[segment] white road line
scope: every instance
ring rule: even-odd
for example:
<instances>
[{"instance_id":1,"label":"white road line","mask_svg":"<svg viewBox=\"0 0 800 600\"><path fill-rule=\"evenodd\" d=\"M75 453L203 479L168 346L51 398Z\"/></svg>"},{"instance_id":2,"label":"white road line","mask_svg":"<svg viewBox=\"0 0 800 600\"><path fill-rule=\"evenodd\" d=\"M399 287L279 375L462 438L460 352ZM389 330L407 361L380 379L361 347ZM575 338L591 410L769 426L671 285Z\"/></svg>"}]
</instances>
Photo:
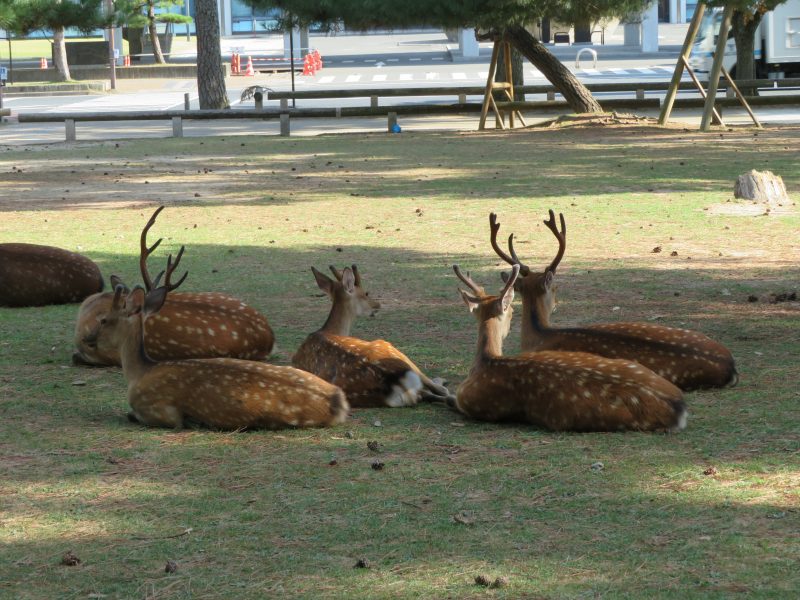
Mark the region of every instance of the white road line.
<instances>
[{"instance_id":1,"label":"white road line","mask_svg":"<svg viewBox=\"0 0 800 600\"><path fill-rule=\"evenodd\" d=\"M431 72L429 72L425 74L426 80L434 80L439 78L439 73Z\"/></svg>"},{"instance_id":2,"label":"white road line","mask_svg":"<svg viewBox=\"0 0 800 600\"><path fill-rule=\"evenodd\" d=\"M358 82L361 78L361 74L358 74L354 75L348 75L345 80L346 83L354 83Z\"/></svg>"},{"instance_id":3,"label":"white road line","mask_svg":"<svg viewBox=\"0 0 800 600\"><path fill-rule=\"evenodd\" d=\"M375 82L382 82L387 80L387 75L383 74L379 75L375 75L372 77L372 81Z\"/></svg>"},{"instance_id":4,"label":"white road line","mask_svg":"<svg viewBox=\"0 0 800 600\"><path fill-rule=\"evenodd\" d=\"M333 76L322 76L324 77L320 77L317 83L324 84L332 83L335 79L337 77Z\"/></svg>"},{"instance_id":5,"label":"white road line","mask_svg":"<svg viewBox=\"0 0 800 600\"><path fill-rule=\"evenodd\" d=\"M457 80L466 80L467 78L466 74L462 72L453 72L455 73L451 73L451 75L452 79Z\"/></svg>"},{"instance_id":6,"label":"white road line","mask_svg":"<svg viewBox=\"0 0 800 600\"><path fill-rule=\"evenodd\" d=\"M603 74L598 70L594 68L582 68L581 71L584 74L588 76L599 76Z\"/></svg>"},{"instance_id":7,"label":"white road line","mask_svg":"<svg viewBox=\"0 0 800 600\"><path fill-rule=\"evenodd\" d=\"M399 80L402 81L412 81L413 79L413 74L400 74L399 76Z\"/></svg>"},{"instance_id":8,"label":"white road line","mask_svg":"<svg viewBox=\"0 0 800 600\"><path fill-rule=\"evenodd\" d=\"M374 63L378 60L376 59L365 59L364 62L367 63Z\"/></svg>"},{"instance_id":9,"label":"white road line","mask_svg":"<svg viewBox=\"0 0 800 600\"><path fill-rule=\"evenodd\" d=\"M635 68L636 71L643 74L656 74L656 72L651 69L647 68Z\"/></svg>"},{"instance_id":10,"label":"white road line","mask_svg":"<svg viewBox=\"0 0 800 600\"><path fill-rule=\"evenodd\" d=\"M356 62L353 60L343 60L342 63L347 64Z\"/></svg>"},{"instance_id":11,"label":"white road line","mask_svg":"<svg viewBox=\"0 0 800 600\"><path fill-rule=\"evenodd\" d=\"M629 73L630 72L626 69L618 68L610 68L607 70L615 74L622 75L628 75Z\"/></svg>"},{"instance_id":12,"label":"white road line","mask_svg":"<svg viewBox=\"0 0 800 600\"><path fill-rule=\"evenodd\" d=\"M445 59L442 57L435 57L430 60L437 61L442 61Z\"/></svg>"},{"instance_id":13,"label":"white road line","mask_svg":"<svg viewBox=\"0 0 800 600\"><path fill-rule=\"evenodd\" d=\"M652 67L655 69L659 69L666 72L671 73L673 73L675 69L673 68L675 67L661 66Z\"/></svg>"},{"instance_id":14,"label":"white road line","mask_svg":"<svg viewBox=\"0 0 800 600\"><path fill-rule=\"evenodd\" d=\"M397 58L390 58L386 59L386 62L399 62L399 59Z\"/></svg>"},{"instance_id":15,"label":"white road line","mask_svg":"<svg viewBox=\"0 0 800 600\"><path fill-rule=\"evenodd\" d=\"M413 61L420 61L423 59L419 58L411 58L408 60Z\"/></svg>"}]
</instances>

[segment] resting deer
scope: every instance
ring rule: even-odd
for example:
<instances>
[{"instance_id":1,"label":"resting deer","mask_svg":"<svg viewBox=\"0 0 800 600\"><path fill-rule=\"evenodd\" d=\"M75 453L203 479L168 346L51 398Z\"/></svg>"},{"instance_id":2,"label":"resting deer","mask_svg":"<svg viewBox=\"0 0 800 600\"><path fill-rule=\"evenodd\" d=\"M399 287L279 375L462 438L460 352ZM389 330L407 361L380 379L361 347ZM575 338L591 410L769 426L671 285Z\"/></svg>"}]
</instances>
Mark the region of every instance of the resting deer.
<instances>
[{"instance_id":1,"label":"resting deer","mask_svg":"<svg viewBox=\"0 0 800 600\"><path fill-rule=\"evenodd\" d=\"M554 328L550 326L550 316L555 307L556 287L553 283L555 272L564 254L566 245L566 230L564 216L560 214L561 230L556 225L554 213L550 209L549 220L544 222L558 240L559 248L556 257L542 273L535 273L520 261L514 250L512 233L508 239L509 256L497 244L499 226L494 213L490 214L491 244L498 256L511 265L519 266L520 275L514 289L521 294L523 315L521 335L521 347L523 351L560 350L589 352L610 358L623 358L639 362L684 390L735 385L738 377L733 357L726 347L703 334L689 330L642 323L621 323L599 324L576 328Z\"/></svg>"},{"instance_id":2,"label":"resting deer","mask_svg":"<svg viewBox=\"0 0 800 600\"><path fill-rule=\"evenodd\" d=\"M103 279L98 265L85 256L55 247L22 243L2 243L0 247L0 306L23 307L79 302L103 289Z\"/></svg>"},{"instance_id":3,"label":"resting deer","mask_svg":"<svg viewBox=\"0 0 800 600\"><path fill-rule=\"evenodd\" d=\"M447 388L427 377L408 357L384 340L365 341L350 336L350 330L357 316L374 315L381 305L363 289L359 269L354 265L340 271L332 266L330 268L336 279L332 279L312 267L317 284L332 300L332 307L325 323L319 330L309 335L293 357L292 364L341 387L352 407L398 407L414 405L421 399L446 401L453 398Z\"/></svg>"},{"instance_id":4,"label":"resting deer","mask_svg":"<svg viewBox=\"0 0 800 600\"><path fill-rule=\"evenodd\" d=\"M520 271L520 266L515 264L500 295L490 296L455 265L453 270L470 291L459 290L469 310L475 314L479 325L477 354L469 375L457 389L456 408L461 412L478 420L526 422L558 431L668 430L675 431L685 428L687 414L680 389L641 365L631 361L606 358L589 353L551 351L531 352L509 357L502 356L502 344L510 329L514 286Z\"/></svg>"},{"instance_id":5,"label":"resting deer","mask_svg":"<svg viewBox=\"0 0 800 600\"><path fill-rule=\"evenodd\" d=\"M148 426L181 428L185 421L197 422L213 428L231 430L255 428L314 427L328 426L344 422L350 408L341 389L313 375L291 367L276 366L260 362L228 358L191 359L159 362L152 359L145 349L144 337L145 321L157 314L164 304L168 294L182 283L186 274L175 285L169 281L180 260L180 252L173 264L171 255L168 261L164 286L157 286L160 275L150 292L136 286L130 293L120 286L115 289L110 310L100 324L103 333L118 350L124 375L128 383L128 398L132 411L129 418Z\"/></svg>"},{"instance_id":6,"label":"resting deer","mask_svg":"<svg viewBox=\"0 0 800 600\"><path fill-rule=\"evenodd\" d=\"M145 345L150 356L156 360L192 358L229 357L263 361L269 354L274 345L274 334L265 316L239 299L222 293L172 293L164 307L153 318L146 321L145 332ZM120 365L120 359L116 346L104 336L99 324L109 311L115 291L88 297L80 307L75 332L76 351L73 356L73 363L92 366ZM158 240L151 246L147 246L147 234L164 206L156 210L143 229L140 239L140 269L146 292L153 291L153 283L147 267L147 260L163 240ZM123 284L123 295L128 294L128 288L115 276L111 276L112 289Z\"/></svg>"}]
</instances>

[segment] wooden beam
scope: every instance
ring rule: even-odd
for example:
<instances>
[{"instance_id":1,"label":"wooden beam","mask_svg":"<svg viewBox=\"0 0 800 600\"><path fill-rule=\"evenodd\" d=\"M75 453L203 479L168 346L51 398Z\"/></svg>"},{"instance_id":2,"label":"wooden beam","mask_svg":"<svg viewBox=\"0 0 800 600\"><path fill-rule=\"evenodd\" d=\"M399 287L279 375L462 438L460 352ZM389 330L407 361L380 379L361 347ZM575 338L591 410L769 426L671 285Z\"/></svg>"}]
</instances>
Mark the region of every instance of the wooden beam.
<instances>
[{"instance_id":1,"label":"wooden beam","mask_svg":"<svg viewBox=\"0 0 800 600\"><path fill-rule=\"evenodd\" d=\"M686 37L670 83L659 118L659 124L664 125L668 122L681 81L684 65L688 65L688 59L691 53L692 46L699 30L700 24L706 7L704 2L698 2L691 22Z\"/></svg>"},{"instance_id":2,"label":"wooden beam","mask_svg":"<svg viewBox=\"0 0 800 600\"><path fill-rule=\"evenodd\" d=\"M479 124L479 130L485 129L486 118L491 104L493 104L492 93L493 86L497 65L500 47L500 42L495 40L493 47L487 78L487 82L484 93L484 97Z\"/></svg>"},{"instance_id":3,"label":"wooden beam","mask_svg":"<svg viewBox=\"0 0 800 600\"><path fill-rule=\"evenodd\" d=\"M682 57L678 59L684 62L685 67L703 100L705 101L707 95L705 89L696 76L693 70L686 59ZM714 123L724 126L724 123L716 108L713 108Z\"/></svg>"},{"instance_id":4,"label":"wooden beam","mask_svg":"<svg viewBox=\"0 0 800 600\"><path fill-rule=\"evenodd\" d=\"M757 127L762 129L762 126L753 112L750 106L731 76L729 72L722 66L722 72L728 81L735 94Z\"/></svg>"},{"instance_id":5,"label":"wooden beam","mask_svg":"<svg viewBox=\"0 0 800 600\"><path fill-rule=\"evenodd\" d=\"M733 4L727 4L724 9L722 20L718 35L713 64L709 76L709 86L708 90L700 127L700 131L708 131L710 127L712 114L724 58L724 53L727 40L727 36L730 29L731 18L734 8Z\"/></svg>"}]
</instances>

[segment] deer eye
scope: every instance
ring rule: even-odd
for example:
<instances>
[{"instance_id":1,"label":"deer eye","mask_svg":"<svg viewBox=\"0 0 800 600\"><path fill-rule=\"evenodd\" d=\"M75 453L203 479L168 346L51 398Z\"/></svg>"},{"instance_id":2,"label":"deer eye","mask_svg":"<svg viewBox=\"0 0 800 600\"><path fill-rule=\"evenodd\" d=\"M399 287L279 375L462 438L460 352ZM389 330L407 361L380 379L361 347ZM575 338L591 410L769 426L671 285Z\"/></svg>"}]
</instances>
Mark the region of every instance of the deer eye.
<instances>
[{"instance_id":1,"label":"deer eye","mask_svg":"<svg viewBox=\"0 0 800 600\"><path fill-rule=\"evenodd\" d=\"M107 319L105 318L101 318L100 323L102 325L106 324L107 323Z\"/></svg>"},{"instance_id":2,"label":"deer eye","mask_svg":"<svg viewBox=\"0 0 800 600\"><path fill-rule=\"evenodd\" d=\"M369 295L369 292L365 292L365 296L368 297L369 297L370 293Z\"/></svg>"}]
</instances>

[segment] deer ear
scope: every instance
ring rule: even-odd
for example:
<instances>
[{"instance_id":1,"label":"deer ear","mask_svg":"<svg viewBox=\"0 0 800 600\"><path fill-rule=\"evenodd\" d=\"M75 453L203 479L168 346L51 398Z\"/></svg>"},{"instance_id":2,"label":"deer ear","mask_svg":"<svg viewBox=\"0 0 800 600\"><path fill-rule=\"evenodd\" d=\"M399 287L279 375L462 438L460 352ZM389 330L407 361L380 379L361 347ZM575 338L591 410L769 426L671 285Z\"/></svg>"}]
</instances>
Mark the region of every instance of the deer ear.
<instances>
[{"instance_id":1,"label":"deer ear","mask_svg":"<svg viewBox=\"0 0 800 600\"><path fill-rule=\"evenodd\" d=\"M128 293L124 285L116 285L114 289L114 297L113 295L111 310L117 310L123 307L124 302L121 298L123 293Z\"/></svg>"},{"instance_id":2,"label":"deer ear","mask_svg":"<svg viewBox=\"0 0 800 600\"><path fill-rule=\"evenodd\" d=\"M506 312L511 304L514 298L514 290L512 285L507 291L504 296L500 300L503 313Z\"/></svg>"},{"instance_id":3,"label":"deer ear","mask_svg":"<svg viewBox=\"0 0 800 600\"><path fill-rule=\"evenodd\" d=\"M462 298L468 309L471 313L475 311L478 307L480 303L479 299L471 295L458 287L458 290Z\"/></svg>"},{"instance_id":4,"label":"deer ear","mask_svg":"<svg viewBox=\"0 0 800 600\"><path fill-rule=\"evenodd\" d=\"M318 286L321 290L329 295L333 295L333 281L329 277L322 273L312 266L311 269L314 276L316 280Z\"/></svg>"},{"instance_id":5,"label":"deer ear","mask_svg":"<svg viewBox=\"0 0 800 600\"><path fill-rule=\"evenodd\" d=\"M157 313L162 307L166 299L168 291L166 287L159 287L146 294L143 306L144 315L146 316Z\"/></svg>"},{"instance_id":6,"label":"deer ear","mask_svg":"<svg viewBox=\"0 0 800 600\"><path fill-rule=\"evenodd\" d=\"M113 274L110 277L111 288L116 290L117 287L123 287L123 293L127 294L131 291L126 284L121 280L121 278Z\"/></svg>"},{"instance_id":7,"label":"deer ear","mask_svg":"<svg viewBox=\"0 0 800 600\"><path fill-rule=\"evenodd\" d=\"M137 286L128 294L124 302L125 312L127 316L131 316L137 314L141 311L145 301L145 293L143 288Z\"/></svg>"},{"instance_id":8,"label":"deer ear","mask_svg":"<svg viewBox=\"0 0 800 600\"><path fill-rule=\"evenodd\" d=\"M350 294L354 293L355 289L355 275L350 267L346 267L342 272L342 284L346 292Z\"/></svg>"}]
</instances>

